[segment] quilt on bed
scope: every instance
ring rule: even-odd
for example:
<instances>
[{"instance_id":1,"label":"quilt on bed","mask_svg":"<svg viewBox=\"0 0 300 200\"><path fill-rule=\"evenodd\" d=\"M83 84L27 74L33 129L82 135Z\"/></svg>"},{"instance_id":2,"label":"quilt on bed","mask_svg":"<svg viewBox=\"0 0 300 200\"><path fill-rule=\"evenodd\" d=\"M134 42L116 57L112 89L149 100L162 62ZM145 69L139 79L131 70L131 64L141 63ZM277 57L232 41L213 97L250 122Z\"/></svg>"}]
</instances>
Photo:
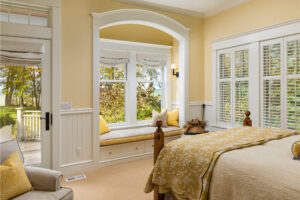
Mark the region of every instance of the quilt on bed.
<instances>
[{"instance_id":1,"label":"quilt on bed","mask_svg":"<svg viewBox=\"0 0 300 200\"><path fill-rule=\"evenodd\" d=\"M287 130L283 130L270 128L248 127L241 127L220 131L184 138L169 143L161 152L145 187L145 192L151 192L154 185L158 185L160 193L166 193L171 190L177 199L202 200L206 200L208 196L209 186L213 168L219 156L223 153L231 150L244 148L261 144L274 140L298 134L300 133L292 132Z\"/></svg>"}]
</instances>

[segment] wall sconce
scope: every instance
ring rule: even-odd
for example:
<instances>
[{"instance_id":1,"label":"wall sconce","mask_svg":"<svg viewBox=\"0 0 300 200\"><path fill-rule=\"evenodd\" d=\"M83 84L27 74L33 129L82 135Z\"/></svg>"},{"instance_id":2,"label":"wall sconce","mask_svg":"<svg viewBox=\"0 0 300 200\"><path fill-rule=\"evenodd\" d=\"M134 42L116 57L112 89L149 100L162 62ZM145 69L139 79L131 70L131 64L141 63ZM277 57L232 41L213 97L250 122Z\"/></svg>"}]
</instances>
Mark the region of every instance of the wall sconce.
<instances>
[{"instance_id":1,"label":"wall sconce","mask_svg":"<svg viewBox=\"0 0 300 200\"><path fill-rule=\"evenodd\" d=\"M171 64L171 67L173 76L176 76L178 79L179 75L179 72L174 73L176 72L175 71L176 65L175 64Z\"/></svg>"}]
</instances>

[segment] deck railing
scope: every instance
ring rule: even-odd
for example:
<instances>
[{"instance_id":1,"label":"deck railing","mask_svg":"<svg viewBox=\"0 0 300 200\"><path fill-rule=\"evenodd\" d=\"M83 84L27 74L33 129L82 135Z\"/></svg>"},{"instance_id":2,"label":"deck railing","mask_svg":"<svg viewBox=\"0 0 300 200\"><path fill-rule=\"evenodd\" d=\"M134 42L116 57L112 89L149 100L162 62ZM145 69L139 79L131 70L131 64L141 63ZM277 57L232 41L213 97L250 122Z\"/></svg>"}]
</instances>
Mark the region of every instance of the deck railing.
<instances>
[{"instance_id":1,"label":"deck railing","mask_svg":"<svg viewBox=\"0 0 300 200\"><path fill-rule=\"evenodd\" d=\"M41 121L40 117L41 115L41 111L32 110L28 110L22 111L22 109L18 108L17 111L17 125L18 139L24 140L35 139L40 139L41 133Z\"/></svg>"}]
</instances>

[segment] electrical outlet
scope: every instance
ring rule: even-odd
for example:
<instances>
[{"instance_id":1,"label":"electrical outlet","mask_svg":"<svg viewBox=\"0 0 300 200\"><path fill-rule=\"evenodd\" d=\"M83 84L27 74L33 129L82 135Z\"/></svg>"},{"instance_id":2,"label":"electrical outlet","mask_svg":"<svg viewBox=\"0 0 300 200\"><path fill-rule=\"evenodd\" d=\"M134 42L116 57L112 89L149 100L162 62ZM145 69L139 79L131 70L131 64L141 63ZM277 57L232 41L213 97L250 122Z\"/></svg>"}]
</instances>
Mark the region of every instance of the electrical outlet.
<instances>
[{"instance_id":1,"label":"electrical outlet","mask_svg":"<svg viewBox=\"0 0 300 200\"><path fill-rule=\"evenodd\" d=\"M64 110L71 110L72 108L72 102L61 102L61 109Z\"/></svg>"}]
</instances>

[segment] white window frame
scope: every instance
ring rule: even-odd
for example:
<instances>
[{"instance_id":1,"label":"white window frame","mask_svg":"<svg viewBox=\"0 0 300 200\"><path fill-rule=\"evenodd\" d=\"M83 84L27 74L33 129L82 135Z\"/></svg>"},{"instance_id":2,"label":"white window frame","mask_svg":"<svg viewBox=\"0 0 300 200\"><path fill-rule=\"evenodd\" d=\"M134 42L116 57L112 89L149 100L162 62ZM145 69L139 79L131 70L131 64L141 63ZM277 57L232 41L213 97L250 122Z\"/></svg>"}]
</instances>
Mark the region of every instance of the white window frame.
<instances>
[{"instance_id":1,"label":"white window frame","mask_svg":"<svg viewBox=\"0 0 300 200\"><path fill-rule=\"evenodd\" d=\"M239 125L235 123L235 83L239 81L248 81L248 108L249 106L249 101L250 97L249 93L250 89L249 85L250 79L250 61L249 57L250 53L250 46L248 45L242 45L242 46L231 48L221 50L217 51L217 66L216 79L217 83L216 88L217 95L216 96L217 101L216 108L217 106L216 116L218 125L222 126L223 127L234 127L239 126ZM230 82L230 86L231 86L230 90L231 98L231 119L229 123L219 122L218 119L220 110L219 109L219 101L218 101L220 94L220 90L219 86L220 82ZM235 62L235 52L242 50L248 50L248 76L246 77L235 77L235 67L236 69ZM228 78L220 80L220 76L219 78L220 72L220 55L225 53L230 53L231 63L230 74L231 72L230 78Z\"/></svg>"},{"instance_id":2,"label":"white window frame","mask_svg":"<svg viewBox=\"0 0 300 200\"><path fill-rule=\"evenodd\" d=\"M212 48L213 48L212 52L213 74L212 72L213 88L213 109L212 116L210 124L214 127L221 128L229 128L233 126L225 126L221 124L218 124L217 119L218 108L217 105L217 83L218 55L218 51L239 46L245 45L249 45L249 108L251 112L251 117L253 122L253 126L260 126L261 122L261 107L260 103L261 85L260 79L261 73L260 64L261 66L260 57L260 43L269 40L286 37L300 33L300 19L296 19L291 21L256 30L243 34L213 41ZM283 84L286 88L285 83ZM285 118L283 121L285 122Z\"/></svg>"},{"instance_id":3,"label":"white window frame","mask_svg":"<svg viewBox=\"0 0 300 200\"><path fill-rule=\"evenodd\" d=\"M127 65L126 70L127 77L125 77L126 83L125 88L125 122L117 123L110 123L109 125L111 129L120 129L125 128L146 126L151 124L151 120L147 120L137 121L137 113L136 90L137 86L136 71L136 53L165 54L167 57L167 62L166 66L162 66L163 70L163 78L162 105L162 109L171 109L170 103L171 89L170 91L171 76L170 71L171 46L163 45L150 44L134 42L124 41L105 39L99 39L99 42L102 49L117 50L126 51L130 53L130 61ZM133 79L136 81L127 81ZM126 103L126 101L129 102L131 103Z\"/></svg>"}]
</instances>

